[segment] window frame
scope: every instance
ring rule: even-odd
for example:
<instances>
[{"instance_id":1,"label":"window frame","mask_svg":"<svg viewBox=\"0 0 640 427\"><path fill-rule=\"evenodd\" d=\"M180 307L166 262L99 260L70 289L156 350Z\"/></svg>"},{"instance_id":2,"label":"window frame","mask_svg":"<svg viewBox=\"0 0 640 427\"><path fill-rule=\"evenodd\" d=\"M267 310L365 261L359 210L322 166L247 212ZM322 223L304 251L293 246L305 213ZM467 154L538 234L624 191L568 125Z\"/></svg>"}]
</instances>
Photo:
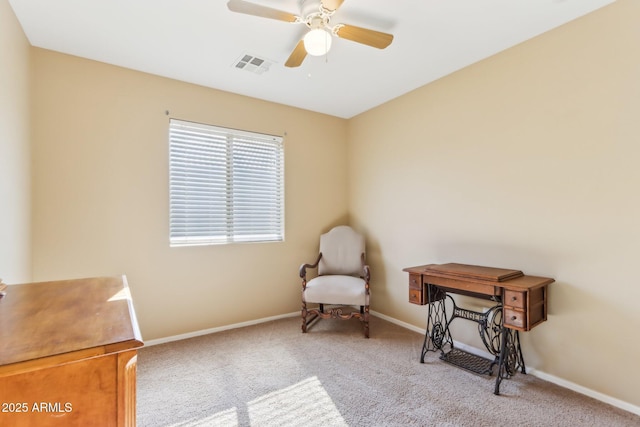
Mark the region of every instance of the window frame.
<instances>
[{"instance_id":1,"label":"window frame","mask_svg":"<svg viewBox=\"0 0 640 427\"><path fill-rule=\"evenodd\" d=\"M284 137L171 118L169 119L169 245L174 247L247 243L283 242L285 226L284 173Z\"/></svg>"}]
</instances>

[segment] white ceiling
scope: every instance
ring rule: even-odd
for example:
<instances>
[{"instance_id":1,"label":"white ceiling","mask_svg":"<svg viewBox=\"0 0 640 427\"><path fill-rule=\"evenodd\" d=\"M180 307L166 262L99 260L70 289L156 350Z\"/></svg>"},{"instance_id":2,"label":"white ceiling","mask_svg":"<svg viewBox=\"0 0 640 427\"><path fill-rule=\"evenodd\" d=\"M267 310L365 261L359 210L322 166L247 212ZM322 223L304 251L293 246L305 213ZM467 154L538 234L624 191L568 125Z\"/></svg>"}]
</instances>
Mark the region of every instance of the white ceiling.
<instances>
[{"instance_id":1,"label":"white ceiling","mask_svg":"<svg viewBox=\"0 0 640 427\"><path fill-rule=\"evenodd\" d=\"M307 57L300 68L284 68L284 63L304 32L305 26L231 12L222 0L9 0L30 42L34 46L231 92L345 118L349 118L505 49L613 2L608 0L346 0L331 20L331 24L346 23L394 34L393 43L384 51L346 40L334 38L331 50L326 57ZM233 66L246 53L273 62L268 70L260 75ZM299 0L249 0L255 3L299 15Z\"/></svg>"}]
</instances>

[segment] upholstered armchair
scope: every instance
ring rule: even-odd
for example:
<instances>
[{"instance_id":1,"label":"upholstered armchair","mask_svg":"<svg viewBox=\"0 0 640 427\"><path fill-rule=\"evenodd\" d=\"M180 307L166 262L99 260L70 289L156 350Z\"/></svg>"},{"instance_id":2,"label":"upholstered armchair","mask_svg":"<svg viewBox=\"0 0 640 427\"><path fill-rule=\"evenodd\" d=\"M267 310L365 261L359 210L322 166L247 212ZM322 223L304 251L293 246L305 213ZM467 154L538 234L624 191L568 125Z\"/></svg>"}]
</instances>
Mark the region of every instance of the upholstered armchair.
<instances>
[{"instance_id":1,"label":"upholstered armchair","mask_svg":"<svg viewBox=\"0 0 640 427\"><path fill-rule=\"evenodd\" d=\"M346 320L356 318L360 320L363 325L365 338L369 338L370 268L365 262L365 246L364 237L356 232L350 226L338 226L320 236L320 252L314 264L302 264L299 270L299 274L302 280L302 332L306 334L308 325L319 317L323 319L333 318ZM307 269L317 269L317 277L307 281ZM313 304L312 309L307 304ZM353 307L360 309L354 311Z\"/></svg>"}]
</instances>

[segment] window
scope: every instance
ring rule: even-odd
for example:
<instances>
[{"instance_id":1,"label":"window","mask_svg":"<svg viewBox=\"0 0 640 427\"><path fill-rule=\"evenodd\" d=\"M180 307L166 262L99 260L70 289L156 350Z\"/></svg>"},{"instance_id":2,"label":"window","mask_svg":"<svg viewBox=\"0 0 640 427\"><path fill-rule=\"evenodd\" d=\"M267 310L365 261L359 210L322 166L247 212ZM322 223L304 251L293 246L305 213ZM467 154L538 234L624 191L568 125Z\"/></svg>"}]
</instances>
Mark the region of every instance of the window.
<instances>
[{"instance_id":1,"label":"window","mask_svg":"<svg viewBox=\"0 0 640 427\"><path fill-rule=\"evenodd\" d=\"M176 246L247 242L284 241L284 150L282 137L254 133L171 119L169 136L170 164L170 246Z\"/></svg>"}]
</instances>

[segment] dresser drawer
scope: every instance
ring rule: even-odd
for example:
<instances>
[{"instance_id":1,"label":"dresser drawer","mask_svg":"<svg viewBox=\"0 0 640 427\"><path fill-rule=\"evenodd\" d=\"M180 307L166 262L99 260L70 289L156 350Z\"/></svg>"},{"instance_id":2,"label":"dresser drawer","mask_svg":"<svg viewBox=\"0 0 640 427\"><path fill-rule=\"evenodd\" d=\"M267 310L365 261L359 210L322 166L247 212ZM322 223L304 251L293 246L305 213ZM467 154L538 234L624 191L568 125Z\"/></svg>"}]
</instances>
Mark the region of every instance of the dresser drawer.
<instances>
[{"instance_id":1,"label":"dresser drawer","mask_svg":"<svg viewBox=\"0 0 640 427\"><path fill-rule=\"evenodd\" d=\"M526 306L526 292L522 292L510 290L505 290L504 295L503 304L506 306L524 309Z\"/></svg>"},{"instance_id":2,"label":"dresser drawer","mask_svg":"<svg viewBox=\"0 0 640 427\"><path fill-rule=\"evenodd\" d=\"M525 312L521 311L513 310L506 307L504 309L504 326L513 328L518 329L525 330L527 329L526 320L526 316Z\"/></svg>"}]
</instances>

